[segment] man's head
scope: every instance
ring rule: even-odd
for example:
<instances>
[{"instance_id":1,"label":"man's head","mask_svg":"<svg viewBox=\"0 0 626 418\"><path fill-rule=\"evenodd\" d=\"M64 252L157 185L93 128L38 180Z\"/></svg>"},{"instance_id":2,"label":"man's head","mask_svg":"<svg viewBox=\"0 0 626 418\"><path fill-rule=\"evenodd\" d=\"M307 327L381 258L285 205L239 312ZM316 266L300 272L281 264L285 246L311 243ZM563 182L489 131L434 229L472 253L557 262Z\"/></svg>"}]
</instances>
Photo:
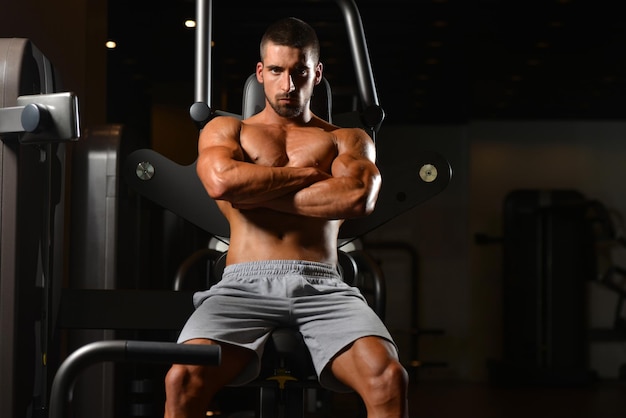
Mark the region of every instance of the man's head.
<instances>
[{"instance_id":1,"label":"man's head","mask_svg":"<svg viewBox=\"0 0 626 418\"><path fill-rule=\"evenodd\" d=\"M260 47L260 55L261 61L264 61L265 55L265 49L268 43L309 51L312 60L317 64L320 57L320 47L318 38L314 29L307 23L295 17L290 17L276 21L267 28L261 40Z\"/></svg>"},{"instance_id":2,"label":"man's head","mask_svg":"<svg viewBox=\"0 0 626 418\"><path fill-rule=\"evenodd\" d=\"M300 19L289 17L278 21L269 26L262 38L260 46L260 56L261 60L257 65L256 73L258 81L263 84L267 101L277 114L284 117L298 117L308 110L310 99L312 95L314 86L320 82L322 77L322 65L319 61L320 53L320 46L315 30L309 25Z\"/></svg>"}]
</instances>

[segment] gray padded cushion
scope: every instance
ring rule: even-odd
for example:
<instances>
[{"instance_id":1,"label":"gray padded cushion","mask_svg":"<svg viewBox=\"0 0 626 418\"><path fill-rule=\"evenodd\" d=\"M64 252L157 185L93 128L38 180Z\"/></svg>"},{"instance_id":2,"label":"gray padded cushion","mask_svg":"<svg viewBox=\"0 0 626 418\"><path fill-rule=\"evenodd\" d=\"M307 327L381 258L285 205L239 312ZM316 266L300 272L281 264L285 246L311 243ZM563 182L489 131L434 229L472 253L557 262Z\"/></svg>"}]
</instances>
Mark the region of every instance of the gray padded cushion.
<instances>
[{"instance_id":1,"label":"gray padded cushion","mask_svg":"<svg viewBox=\"0 0 626 418\"><path fill-rule=\"evenodd\" d=\"M262 85L257 80L255 74L251 74L248 78L245 83L243 92L242 115L244 119L249 117L261 111L265 105L265 98ZM330 86L327 80L324 77L321 82L314 88L314 92L311 101L311 108L314 114L332 123L331 117L332 113L332 102Z\"/></svg>"}]
</instances>

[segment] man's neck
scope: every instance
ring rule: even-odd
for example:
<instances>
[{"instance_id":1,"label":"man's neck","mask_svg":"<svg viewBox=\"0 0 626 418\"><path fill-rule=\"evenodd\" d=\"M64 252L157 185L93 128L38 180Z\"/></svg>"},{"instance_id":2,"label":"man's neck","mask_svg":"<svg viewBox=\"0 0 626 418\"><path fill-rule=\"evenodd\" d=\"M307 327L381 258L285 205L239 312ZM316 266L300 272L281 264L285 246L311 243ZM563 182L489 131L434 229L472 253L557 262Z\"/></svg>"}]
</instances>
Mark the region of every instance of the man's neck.
<instances>
[{"instance_id":1,"label":"man's neck","mask_svg":"<svg viewBox=\"0 0 626 418\"><path fill-rule=\"evenodd\" d=\"M277 113L268 105L263 109L258 115L263 123L286 126L310 126L314 118L312 113L310 109L306 108L300 115L294 117L290 117L282 116Z\"/></svg>"}]
</instances>

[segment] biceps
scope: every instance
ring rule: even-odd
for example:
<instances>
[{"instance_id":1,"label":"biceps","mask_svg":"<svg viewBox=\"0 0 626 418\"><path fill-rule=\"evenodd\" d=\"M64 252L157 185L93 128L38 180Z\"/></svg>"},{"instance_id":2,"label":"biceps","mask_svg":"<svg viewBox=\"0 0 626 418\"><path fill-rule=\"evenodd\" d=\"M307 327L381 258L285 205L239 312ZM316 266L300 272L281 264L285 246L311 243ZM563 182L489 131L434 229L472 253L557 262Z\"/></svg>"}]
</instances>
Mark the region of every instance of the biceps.
<instances>
[{"instance_id":1,"label":"biceps","mask_svg":"<svg viewBox=\"0 0 626 418\"><path fill-rule=\"evenodd\" d=\"M358 157L348 154L342 154L335 159L331 168L333 177L336 178L349 178L353 179L367 187L376 182L376 180L380 175L379 171L375 164L370 160L362 157Z\"/></svg>"}]
</instances>

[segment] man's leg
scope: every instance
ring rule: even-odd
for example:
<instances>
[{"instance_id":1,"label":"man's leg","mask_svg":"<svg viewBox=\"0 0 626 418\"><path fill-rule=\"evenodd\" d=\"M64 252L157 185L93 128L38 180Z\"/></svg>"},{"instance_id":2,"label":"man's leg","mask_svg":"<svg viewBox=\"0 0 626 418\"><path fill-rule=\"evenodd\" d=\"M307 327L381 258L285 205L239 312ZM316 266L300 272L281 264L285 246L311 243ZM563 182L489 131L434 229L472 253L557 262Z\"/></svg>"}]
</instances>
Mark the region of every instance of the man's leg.
<instances>
[{"instance_id":1,"label":"man's leg","mask_svg":"<svg viewBox=\"0 0 626 418\"><path fill-rule=\"evenodd\" d=\"M207 408L215 394L223 387L232 381L255 356L253 351L243 348L226 344L221 344L221 362L219 366L180 365L176 364L172 365L165 378L166 401L165 406L165 418L186 418L205 417ZM194 339L186 342L186 344L215 344L214 342L204 339Z\"/></svg>"},{"instance_id":2,"label":"man's leg","mask_svg":"<svg viewBox=\"0 0 626 418\"><path fill-rule=\"evenodd\" d=\"M408 418L408 402L407 398L408 382L408 374L399 361L394 347L390 342L378 337L364 337L354 342L348 349L337 356L332 362L331 369L336 378L356 391L364 401L369 418Z\"/></svg>"}]
</instances>

